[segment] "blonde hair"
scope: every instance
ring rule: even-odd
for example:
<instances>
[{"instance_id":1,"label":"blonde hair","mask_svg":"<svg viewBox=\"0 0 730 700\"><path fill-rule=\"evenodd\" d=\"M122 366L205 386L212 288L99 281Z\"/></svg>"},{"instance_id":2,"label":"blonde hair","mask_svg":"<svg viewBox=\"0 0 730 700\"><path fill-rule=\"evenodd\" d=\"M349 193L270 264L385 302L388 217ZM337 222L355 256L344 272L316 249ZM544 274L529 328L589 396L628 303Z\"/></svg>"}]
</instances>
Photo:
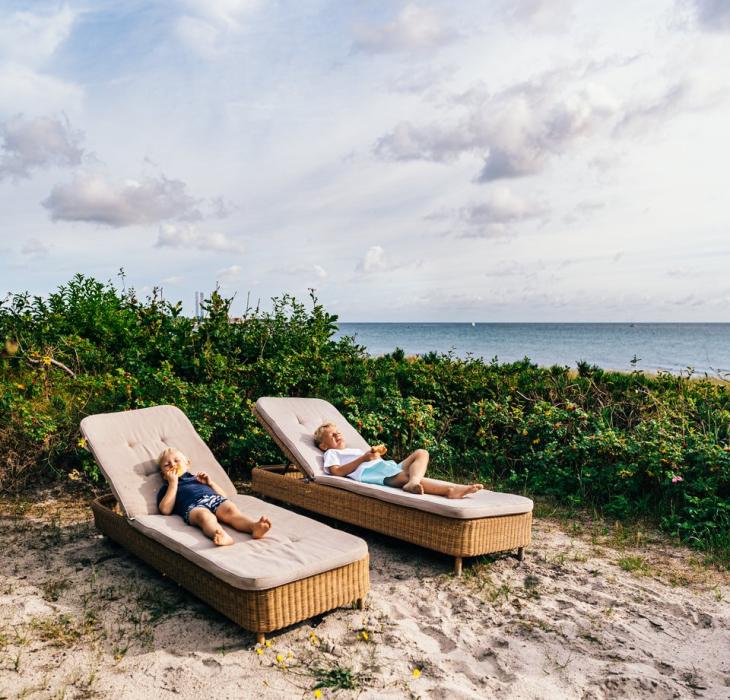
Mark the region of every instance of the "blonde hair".
<instances>
[{"instance_id":1,"label":"blonde hair","mask_svg":"<svg viewBox=\"0 0 730 700\"><path fill-rule=\"evenodd\" d=\"M169 454L174 452L180 454L184 458L186 462L189 462L188 457L177 448L173 447L167 447L159 455L157 460L158 468L161 468L164 458Z\"/></svg>"},{"instance_id":2,"label":"blonde hair","mask_svg":"<svg viewBox=\"0 0 730 700\"><path fill-rule=\"evenodd\" d=\"M337 428L336 424L333 422L326 422L319 426L314 433L313 437L315 442L318 447L322 441L324 434L325 429L330 428Z\"/></svg>"}]
</instances>

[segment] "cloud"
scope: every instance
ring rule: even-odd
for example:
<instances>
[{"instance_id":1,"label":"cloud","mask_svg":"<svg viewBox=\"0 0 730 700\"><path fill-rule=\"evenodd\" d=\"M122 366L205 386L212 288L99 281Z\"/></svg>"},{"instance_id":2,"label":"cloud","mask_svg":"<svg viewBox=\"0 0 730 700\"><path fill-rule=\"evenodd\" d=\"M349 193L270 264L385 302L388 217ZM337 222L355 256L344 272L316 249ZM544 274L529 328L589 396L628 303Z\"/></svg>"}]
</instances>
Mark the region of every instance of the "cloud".
<instances>
[{"instance_id":1,"label":"cloud","mask_svg":"<svg viewBox=\"0 0 730 700\"><path fill-rule=\"evenodd\" d=\"M374 150L379 157L391 160L428 160L436 162L452 161L464 154L484 156L484 165L477 179L481 182L531 175L543 171L551 157L562 154L578 141L602 127L617 112L618 104L609 91L600 85L582 79L578 70L550 71L529 81L517 84L492 95L481 85L454 99L454 105L467 110L463 118L449 125L435 124L416 126L404 121L376 142Z\"/></svg>"},{"instance_id":2,"label":"cloud","mask_svg":"<svg viewBox=\"0 0 730 700\"><path fill-rule=\"evenodd\" d=\"M26 256L34 258L39 258L47 256L49 251L48 247L46 245L36 238L29 238L24 244L21 249L21 253Z\"/></svg>"},{"instance_id":3,"label":"cloud","mask_svg":"<svg viewBox=\"0 0 730 700\"><path fill-rule=\"evenodd\" d=\"M217 278L221 280L229 282L238 280L241 276L242 270L241 266L237 265L232 265L230 266L219 270L215 273Z\"/></svg>"},{"instance_id":4,"label":"cloud","mask_svg":"<svg viewBox=\"0 0 730 700\"><path fill-rule=\"evenodd\" d=\"M212 60L226 55L230 39L238 35L244 26L244 21L260 4L259 0L187 0L184 4L187 12L178 18L175 24L175 32L182 43L207 60Z\"/></svg>"},{"instance_id":5,"label":"cloud","mask_svg":"<svg viewBox=\"0 0 730 700\"><path fill-rule=\"evenodd\" d=\"M133 225L155 223L170 219L194 221L202 218L196 206L197 200L187 193L185 183L179 180L168 179L164 177L146 179L141 182L130 180L119 182L112 181L99 174L86 174L76 178L70 183L56 185L47 199L41 203L49 212L52 220L83 221L105 224L116 228Z\"/></svg>"},{"instance_id":6,"label":"cloud","mask_svg":"<svg viewBox=\"0 0 730 700\"><path fill-rule=\"evenodd\" d=\"M694 12L698 26L705 31L714 32L726 32L730 31L730 3L726 0L692 0L691 5L693 5Z\"/></svg>"},{"instance_id":7,"label":"cloud","mask_svg":"<svg viewBox=\"0 0 730 700\"><path fill-rule=\"evenodd\" d=\"M35 14L26 11L6 12L0 11L0 116L9 116L23 111L38 113L74 109L79 106L84 92L75 85L43 73L43 69L52 59L57 50L70 36L77 15L67 5L54 13L44 14Z\"/></svg>"},{"instance_id":8,"label":"cloud","mask_svg":"<svg viewBox=\"0 0 730 700\"><path fill-rule=\"evenodd\" d=\"M573 0L521 0L517 2L510 0L503 7L503 13L508 20L521 26L525 26L532 30L540 32L559 32L567 30L573 19Z\"/></svg>"},{"instance_id":9,"label":"cloud","mask_svg":"<svg viewBox=\"0 0 730 700\"><path fill-rule=\"evenodd\" d=\"M224 234L217 232L200 232L195 225L190 224L184 225L164 224L159 227L158 238L155 245L160 248L165 247L181 249L190 248L212 252L228 252L239 253L243 252L243 247L238 243L230 239Z\"/></svg>"},{"instance_id":10,"label":"cloud","mask_svg":"<svg viewBox=\"0 0 730 700\"><path fill-rule=\"evenodd\" d=\"M493 237L506 235L512 232L515 224L536 218L547 213L547 208L542 204L534 201L529 202L515 194L509 189L501 185L488 192L483 202L462 208L459 213L459 218L469 227L469 231L466 235L470 237Z\"/></svg>"},{"instance_id":11,"label":"cloud","mask_svg":"<svg viewBox=\"0 0 730 700\"><path fill-rule=\"evenodd\" d=\"M325 279L329 276L327 270L319 264L296 264L282 268L281 266L271 269L270 274L274 275L284 272L287 276L298 279L300 283L307 280L312 281L320 281Z\"/></svg>"},{"instance_id":12,"label":"cloud","mask_svg":"<svg viewBox=\"0 0 730 700\"><path fill-rule=\"evenodd\" d=\"M21 114L0 124L0 181L6 178L18 179L29 178L32 171L53 166L64 167L73 167L81 163L84 152L80 145L83 138L83 132L72 129L66 117L40 117L33 119L27 119Z\"/></svg>"},{"instance_id":13,"label":"cloud","mask_svg":"<svg viewBox=\"0 0 730 700\"><path fill-rule=\"evenodd\" d=\"M704 84L702 80L686 77L665 87L658 95L647 96L635 101L626 108L623 115L614 128L614 135L619 136L629 135L633 136L647 133L654 129L657 124L681 113L701 110L714 107L727 97L728 91L725 87L717 88Z\"/></svg>"},{"instance_id":14,"label":"cloud","mask_svg":"<svg viewBox=\"0 0 730 700\"><path fill-rule=\"evenodd\" d=\"M358 271L366 274L370 274L382 271L387 268L384 249L379 244L371 247L366 251L365 255L357 267Z\"/></svg>"},{"instance_id":15,"label":"cloud","mask_svg":"<svg viewBox=\"0 0 730 700\"><path fill-rule=\"evenodd\" d=\"M378 26L361 26L355 28L355 39L352 50L372 54L434 49L449 43L458 37L458 33L447 27L442 19L434 12L412 3L405 6L391 22Z\"/></svg>"},{"instance_id":16,"label":"cloud","mask_svg":"<svg viewBox=\"0 0 730 700\"><path fill-rule=\"evenodd\" d=\"M0 15L0 61L36 66L42 65L51 58L58 48L69 36L76 17L75 13L66 5L54 13L43 15L20 11Z\"/></svg>"}]
</instances>

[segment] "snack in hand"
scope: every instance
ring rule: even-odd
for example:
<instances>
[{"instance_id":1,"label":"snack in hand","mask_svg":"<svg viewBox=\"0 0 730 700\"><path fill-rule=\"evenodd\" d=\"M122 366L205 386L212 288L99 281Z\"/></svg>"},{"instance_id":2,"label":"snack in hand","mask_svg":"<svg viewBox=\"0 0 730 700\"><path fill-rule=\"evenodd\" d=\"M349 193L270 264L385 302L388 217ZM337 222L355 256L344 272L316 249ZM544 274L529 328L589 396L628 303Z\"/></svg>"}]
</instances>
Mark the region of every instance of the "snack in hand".
<instances>
[{"instance_id":1,"label":"snack in hand","mask_svg":"<svg viewBox=\"0 0 730 700\"><path fill-rule=\"evenodd\" d=\"M383 444L379 444L372 447L371 450L376 453L382 456L383 455L387 452L387 447Z\"/></svg>"}]
</instances>

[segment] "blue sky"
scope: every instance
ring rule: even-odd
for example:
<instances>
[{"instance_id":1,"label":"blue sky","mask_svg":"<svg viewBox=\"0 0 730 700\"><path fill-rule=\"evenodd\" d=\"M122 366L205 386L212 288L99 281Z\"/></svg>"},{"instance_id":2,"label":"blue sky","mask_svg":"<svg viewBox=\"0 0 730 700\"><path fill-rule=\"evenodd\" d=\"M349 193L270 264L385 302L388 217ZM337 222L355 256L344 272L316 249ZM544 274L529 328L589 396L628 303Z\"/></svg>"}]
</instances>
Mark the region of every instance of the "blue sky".
<instances>
[{"instance_id":1,"label":"blue sky","mask_svg":"<svg viewBox=\"0 0 730 700\"><path fill-rule=\"evenodd\" d=\"M650 0L641 3L556 0L473 2L400 2L396 0L208 0L45 3L0 2L0 291L47 293L78 272L113 280L120 266L141 294L157 286L192 312L195 291L221 287L240 311L248 294L254 300L291 293L303 298L312 287L326 307L346 321L622 321L730 321L730 226L725 169L730 153L730 4L722 0Z\"/></svg>"}]
</instances>

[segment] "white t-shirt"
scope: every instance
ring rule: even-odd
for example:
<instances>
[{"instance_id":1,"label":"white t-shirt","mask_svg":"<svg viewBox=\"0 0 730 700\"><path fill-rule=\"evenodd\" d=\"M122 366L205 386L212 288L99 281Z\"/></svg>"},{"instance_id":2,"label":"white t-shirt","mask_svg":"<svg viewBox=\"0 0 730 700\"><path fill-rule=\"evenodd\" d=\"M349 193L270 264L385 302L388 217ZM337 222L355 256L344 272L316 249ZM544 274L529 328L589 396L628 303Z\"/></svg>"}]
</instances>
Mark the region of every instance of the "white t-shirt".
<instances>
[{"instance_id":1,"label":"white t-shirt","mask_svg":"<svg viewBox=\"0 0 730 700\"><path fill-rule=\"evenodd\" d=\"M348 448L340 449L330 448L324 454L324 470L326 474L331 474L329 467L339 465L348 464L365 453L365 451L358 448ZM357 481L361 481L361 476L365 469L376 464L378 460L364 462L356 469L346 476Z\"/></svg>"}]
</instances>

